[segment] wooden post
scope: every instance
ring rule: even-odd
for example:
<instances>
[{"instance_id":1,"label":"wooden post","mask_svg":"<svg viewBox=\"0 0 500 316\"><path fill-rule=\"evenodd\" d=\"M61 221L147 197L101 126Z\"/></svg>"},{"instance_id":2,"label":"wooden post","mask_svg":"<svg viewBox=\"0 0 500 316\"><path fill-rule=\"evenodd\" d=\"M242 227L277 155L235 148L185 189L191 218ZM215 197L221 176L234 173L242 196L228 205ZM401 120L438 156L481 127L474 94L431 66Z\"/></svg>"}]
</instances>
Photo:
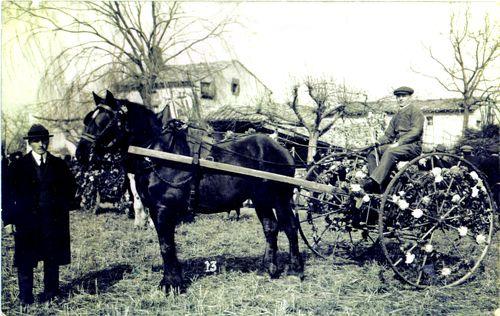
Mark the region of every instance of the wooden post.
<instances>
[{"instance_id":1,"label":"wooden post","mask_svg":"<svg viewBox=\"0 0 500 316\"><path fill-rule=\"evenodd\" d=\"M200 159L200 166L205 168L218 170L241 175L255 177L293 185L301 187L317 192L329 193L332 194L336 188L332 186L296 178L273 173L224 163L216 162L204 159ZM192 157L175 154L134 146L130 146L127 152L134 154L171 161L184 164L191 164L193 159Z\"/></svg>"}]
</instances>

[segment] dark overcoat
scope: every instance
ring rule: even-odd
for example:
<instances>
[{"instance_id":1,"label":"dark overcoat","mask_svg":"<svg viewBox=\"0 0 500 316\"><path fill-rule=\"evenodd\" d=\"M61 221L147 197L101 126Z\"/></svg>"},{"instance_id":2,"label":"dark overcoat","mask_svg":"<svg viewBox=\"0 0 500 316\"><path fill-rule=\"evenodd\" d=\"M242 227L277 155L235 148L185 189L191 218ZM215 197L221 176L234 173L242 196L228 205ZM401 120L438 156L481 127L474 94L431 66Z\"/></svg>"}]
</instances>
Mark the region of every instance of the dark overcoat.
<instances>
[{"instance_id":1,"label":"dark overcoat","mask_svg":"<svg viewBox=\"0 0 500 316\"><path fill-rule=\"evenodd\" d=\"M14 164L7 173L8 178L5 184L9 192L8 203L5 203L2 213L4 224L14 224L16 228L15 237L15 245L14 266L28 265L35 266L39 260L50 260L55 264L62 265L70 263L70 247L69 214L71 202L74 197L75 183L72 174L64 161L48 153L44 170L40 171L30 151Z\"/></svg>"}]
</instances>

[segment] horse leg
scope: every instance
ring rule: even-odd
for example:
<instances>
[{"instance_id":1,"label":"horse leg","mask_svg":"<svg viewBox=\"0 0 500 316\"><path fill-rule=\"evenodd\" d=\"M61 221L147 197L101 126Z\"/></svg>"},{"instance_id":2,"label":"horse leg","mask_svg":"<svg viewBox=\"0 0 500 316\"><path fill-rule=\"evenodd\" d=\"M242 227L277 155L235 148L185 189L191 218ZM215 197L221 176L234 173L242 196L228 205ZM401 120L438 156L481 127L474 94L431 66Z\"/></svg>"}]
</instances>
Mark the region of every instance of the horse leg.
<instances>
[{"instance_id":1,"label":"horse leg","mask_svg":"<svg viewBox=\"0 0 500 316\"><path fill-rule=\"evenodd\" d=\"M271 207L267 206L263 203L265 205L256 204L255 209L258 217L263 227L264 234L266 239L266 247L263 260L263 266L267 269L269 274L272 279L280 277L279 276L276 257L277 247L278 223L275 217Z\"/></svg>"},{"instance_id":2,"label":"horse leg","mask_svg":"<svg viewBox=\"0 0 500 316\"><path fill-rule=\"evenodd\" d=\"M133 203L134 215L134 226L137 227L142 227L146 226L147 216L147 215L144 209L144 206L141 200L138 192L136 187L136 183L134 174L128 173L127 172L127 176L129 180L129 186L132 198Z\"/></svg>"},{"instance_id":3,"label":"horse leg","mask_svg":"<svg viewBox=\"0 0 500 316\"><path fill-rule=\"evenodd\" d=\"M175 232L176 220L175 216L171 210L170 211L165 207L161 207L156 210L150 209L151 216L156 228L160 246L160 250L163 261L163 278L160 283L160 287L163 291L168 292L172 290L175 291L184 291L184 284L182 274L182 267L177 258L175 242Z\"/></svg>"},{"instance_id":4,"label":"horse leg","mask_svg":"<svg viewBox=\"0 0 500 316\"><path fill-rule=\"evenodd\" d=\"M289 241L289 247L290 261L289 274L296 275L302 280L304 277L304 266L302 257L299 250L298 241L298 224L291 207L291 200L284 195L279 195L276 197L275 206L276 212L280 226L284 231Z\"/></svg>"}]
</instances>

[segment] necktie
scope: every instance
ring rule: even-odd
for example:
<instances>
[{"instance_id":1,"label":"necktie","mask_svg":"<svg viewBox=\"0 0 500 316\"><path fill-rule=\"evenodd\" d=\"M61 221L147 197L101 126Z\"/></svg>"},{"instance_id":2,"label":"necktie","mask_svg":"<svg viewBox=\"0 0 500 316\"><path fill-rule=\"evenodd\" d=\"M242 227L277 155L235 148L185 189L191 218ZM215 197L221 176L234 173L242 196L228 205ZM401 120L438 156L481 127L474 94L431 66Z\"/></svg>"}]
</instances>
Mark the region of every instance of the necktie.
<instances>
[{"instance_id":1,"label":"necktie","mask_svg":"<svg viewBox=\"0 0 500 316\"><path fill-rule=\"evenodd\" d=\"M41 156L40 161L40 167L42 170L45 166L45 164L43 156Z\"/></svg>"}]
</instances>

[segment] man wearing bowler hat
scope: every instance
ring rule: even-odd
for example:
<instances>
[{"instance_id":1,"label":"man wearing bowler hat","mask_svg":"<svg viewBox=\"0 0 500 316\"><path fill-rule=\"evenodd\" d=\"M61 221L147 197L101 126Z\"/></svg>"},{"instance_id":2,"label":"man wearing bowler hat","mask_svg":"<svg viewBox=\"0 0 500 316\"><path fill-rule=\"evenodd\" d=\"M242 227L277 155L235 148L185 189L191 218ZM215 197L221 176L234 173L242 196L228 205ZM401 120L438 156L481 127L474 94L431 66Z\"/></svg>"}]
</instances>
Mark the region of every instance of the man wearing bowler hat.
<instances>
[{"instance_id":1,"label":"man wearing bowler hat","mask_svg":"<svg viewBox=\"0 0 500 316\"><path fill-rule=\"evenodd\" d=\"M393 92L396 98L398 108L396 113L391 120L384 134L380 139L376 141L376 145L380 145L378 152L375 150L370 153L367 158L370 177L364 184L364 190L369 193L380 193L382 184L384 185L388 177L389 173L399 160L409 160L421 154L422 150L422 140L424 121L424 116L420 109L413 104L412 99L413 89L409 87L404 86L398 88Z\"/></svg>"},{"instance_id":2,"label":"man wearing bowler hat","mask_svg":"<svg viewBox=\"0 0 500 316\"><path fill-rule=\"evenodd\" d=\"M32 150L12 165L8 173L8 178L5 183L9 192L9 201L3 206L2 217L7 231L14 231L15 248L14 259L14 266L18 268L19 298L23 305L34 303L33 290L33 270L37 265L39 261L43 261L44 273L44 291L41 296L41 300L49 300L55 297L59 292L59 265L70 264L69 208L74 195L74 178L64 161L54 156L48 152L49 139L51 136L46 128L39 124L34 124L29 130L26 138Z\"/></svg>"}]
</instances>

